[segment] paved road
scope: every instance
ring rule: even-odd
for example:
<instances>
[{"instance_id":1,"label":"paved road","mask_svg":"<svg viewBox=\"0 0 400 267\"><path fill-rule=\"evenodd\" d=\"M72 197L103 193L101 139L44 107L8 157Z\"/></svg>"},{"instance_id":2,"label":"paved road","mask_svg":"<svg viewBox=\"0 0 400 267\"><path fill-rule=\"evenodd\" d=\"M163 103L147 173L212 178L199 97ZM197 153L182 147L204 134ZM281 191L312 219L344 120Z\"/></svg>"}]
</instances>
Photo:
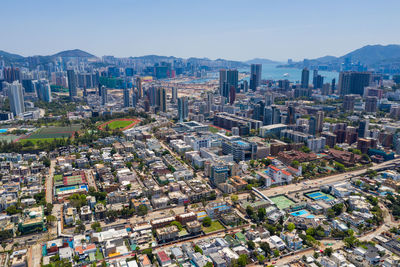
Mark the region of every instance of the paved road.
<instances>
[{"instance_id":1,"label":"paved road","mask_svg":"<svg viewBox=\"0 0 400 267\"><path fill-rule=\"evenodd\" d=\"M87 179L87 180L89 187L93 187L97 192L98 190L92 170L87 170L85 171Z\"/></svg>"},{"instance_id":2,"label":"paved road","mask_svg":"<svg viewBox=\"0 0 400 267\"><path fill-rule=\"evenodd\" d=\"M57 227L58 223L58 219L62 219L62 215L61 210L62 204L54 204L52 211L52 215L56 217L57 219L49 228L50 235L53 237L54 235L54 238L58 236Z\"/></svg>"},{"instance_id":3,"label":"paved road","mask_svg":"<svg viewBox=\"0 0 400 267\"><path fill-rule=\"evenodd\" d=\"M46 201L48 203L53 203L53 188L54 174L54 170L56 162L56 160L51 160L51 164L49 169L49 173L46 177L45 183Z\"/></svg>"},{"instance_id":4,"label":"paved road","mask_svg":"<svg viewBox=\"0 0 400 267\"><path fill-rule=\"evenodd\" d=\"M41 249L41 245L39 242L28 248L28 267L37 267L41 266L41 257L42 253Z\"/></svg>"}]
</instances>

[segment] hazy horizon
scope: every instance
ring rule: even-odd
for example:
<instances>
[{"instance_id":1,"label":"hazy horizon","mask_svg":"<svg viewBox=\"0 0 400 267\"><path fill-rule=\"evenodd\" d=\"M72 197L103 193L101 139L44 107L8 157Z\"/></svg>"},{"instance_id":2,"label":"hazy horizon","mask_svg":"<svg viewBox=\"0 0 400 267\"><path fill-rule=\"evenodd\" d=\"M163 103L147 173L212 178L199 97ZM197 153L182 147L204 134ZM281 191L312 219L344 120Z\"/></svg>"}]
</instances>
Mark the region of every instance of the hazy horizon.
<instances>
[{"instance_id":1,"label":"hazy horizon","mask_svg":"<svg viewBox=\"0 0 400 267\"><path fill-rule=\"evenodd\" d=\"M0 35L3 36L0 50L25 56L42 55L50 55L64 50L81 49L97 56L110 55L121 57L152 55L172 56L185 58L194 57L215 59L219 58L242 61L261 58L284 62L290 58L296 61L306 58L315 58L328 55L340 56L366 45L382 44L400 44L400 36L395 34L400 25L397 15L400 5L400 1L363 1L359 0L349 1L340 0L336 1L269 1L253 0L244 2L235 0L205 1L162 0L144 1L117 0L113 1L33 1L21 0L2 3L2 16L4 25L0 29Z\"/></svg>"}]
</instances>

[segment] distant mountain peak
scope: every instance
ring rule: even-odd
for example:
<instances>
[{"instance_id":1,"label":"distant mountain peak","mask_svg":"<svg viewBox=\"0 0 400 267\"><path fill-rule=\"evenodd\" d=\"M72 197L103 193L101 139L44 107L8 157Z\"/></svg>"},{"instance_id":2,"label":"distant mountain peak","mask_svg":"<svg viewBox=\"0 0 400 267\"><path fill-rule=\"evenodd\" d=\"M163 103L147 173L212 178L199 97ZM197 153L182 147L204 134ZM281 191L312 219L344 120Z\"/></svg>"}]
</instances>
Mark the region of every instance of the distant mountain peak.
<instances>
[{"instance_id":1,"label":"distant mountain peak","mask_svg":"<svg viewBox=\"0 0 400 267\"><path fill-rule=\"evenodd\" d=\"M245 63L250 64L277 64L281 62L274 61L269 59L259 58L255 58L247 61L245 61Z\"/></svg>"},{"instance_id":2,"label":"distant mountain peak","mask_svg":"<svg viewBox=\"0 0 400 267\"><path fill-rule=\"evenodd\" d=\"M0 51L0 57L12 58L17 59L22 59L23 57L23 56L16 54L11 53L1 50Z\"/></svg>"},{"instance_id":3,"label":"distant mountain peak","mask_svg":"<svg viewBox=\"0 0 400 267\"><path fill-rule=\"evenodd\" d=\"M78 49L75 49L71 50L67 50L59 52L53 55L55 57L76 57L89 58L93 58L97 56L94 56L94 55L82 50Z\"/></svg>"},{"instance_id":4,"label":"distant mountain peak","mask_svg":"<svg viewBox=\"0 0 400 267\"><path fill-rule=\"evenodd\" d=\"M384 45L377 44L373 45L367 45L352 51L342 56L337 57L331 56L326 56L314 59L308 59L303 61L290 63L281 66L288 67L302 68L305 67L318 68L319 66L323 66L328 67L335 70L342 70L342 65L346 59L350 59L351 63L360 64L367 67L370 70L383 68L389 70L398 71L400 68L400 45L394 44Z\"/></svg>"}]
</instances>

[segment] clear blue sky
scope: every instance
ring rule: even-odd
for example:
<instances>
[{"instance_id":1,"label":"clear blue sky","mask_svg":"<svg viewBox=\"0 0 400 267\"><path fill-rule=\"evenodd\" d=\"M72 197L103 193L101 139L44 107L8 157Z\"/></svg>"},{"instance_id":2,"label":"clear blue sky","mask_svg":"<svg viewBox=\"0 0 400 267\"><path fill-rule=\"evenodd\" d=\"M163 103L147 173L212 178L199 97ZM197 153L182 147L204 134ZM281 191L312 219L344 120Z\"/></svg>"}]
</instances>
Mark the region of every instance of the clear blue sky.
<instances>
[{"instance_id":1,"label":"clear blue sky","mask_svg":"<svg viewBox=\"0 0 400 267\"><path fill-rule=\"evenodd\" d=\"M48 55L62 50L78 48L99 56L106 55L114 55L120 57L153 54L184 57L202 57L244 60L260 57L278 60L313 58L326 55L340 56L352 50L368 44L400 44L400 0L275 0L142 0L67 0L2 0L0 4L2 26L0 28L0 50L26 55Z\"/></svg>"}]
</instances>

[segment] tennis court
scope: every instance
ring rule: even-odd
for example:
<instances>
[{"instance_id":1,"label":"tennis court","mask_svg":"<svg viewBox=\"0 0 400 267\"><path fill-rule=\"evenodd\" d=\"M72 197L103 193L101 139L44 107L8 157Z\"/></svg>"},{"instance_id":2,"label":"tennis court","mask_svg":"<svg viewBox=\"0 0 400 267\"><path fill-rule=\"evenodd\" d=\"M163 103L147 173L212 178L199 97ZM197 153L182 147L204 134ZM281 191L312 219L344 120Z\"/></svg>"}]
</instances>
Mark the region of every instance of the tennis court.
<instances>
[{"instance_id":1,"label":"tennis court","mask_svg":"<svg viewBox=\"0 0 400 267\"><path fill-rule=\"evenodd\" d=\"M68 186L73 185L81 184L86 183L86 179L85 179L84 175L80 174L79 175L67 176L63 177L63 181L64 185Z\"/></svg>"},{"instance_id":2,"label":"tennis court","mask_svg":"<svg viewBox=\"0 0 400 267\"><path fill-rule=\"evenodd\" d=\"M320 191L316 191L318 192L307 193L306 196L314 200L321 200L330 201L335 199L332 195L324 193Z\"/></svg>"}]
</instances>

